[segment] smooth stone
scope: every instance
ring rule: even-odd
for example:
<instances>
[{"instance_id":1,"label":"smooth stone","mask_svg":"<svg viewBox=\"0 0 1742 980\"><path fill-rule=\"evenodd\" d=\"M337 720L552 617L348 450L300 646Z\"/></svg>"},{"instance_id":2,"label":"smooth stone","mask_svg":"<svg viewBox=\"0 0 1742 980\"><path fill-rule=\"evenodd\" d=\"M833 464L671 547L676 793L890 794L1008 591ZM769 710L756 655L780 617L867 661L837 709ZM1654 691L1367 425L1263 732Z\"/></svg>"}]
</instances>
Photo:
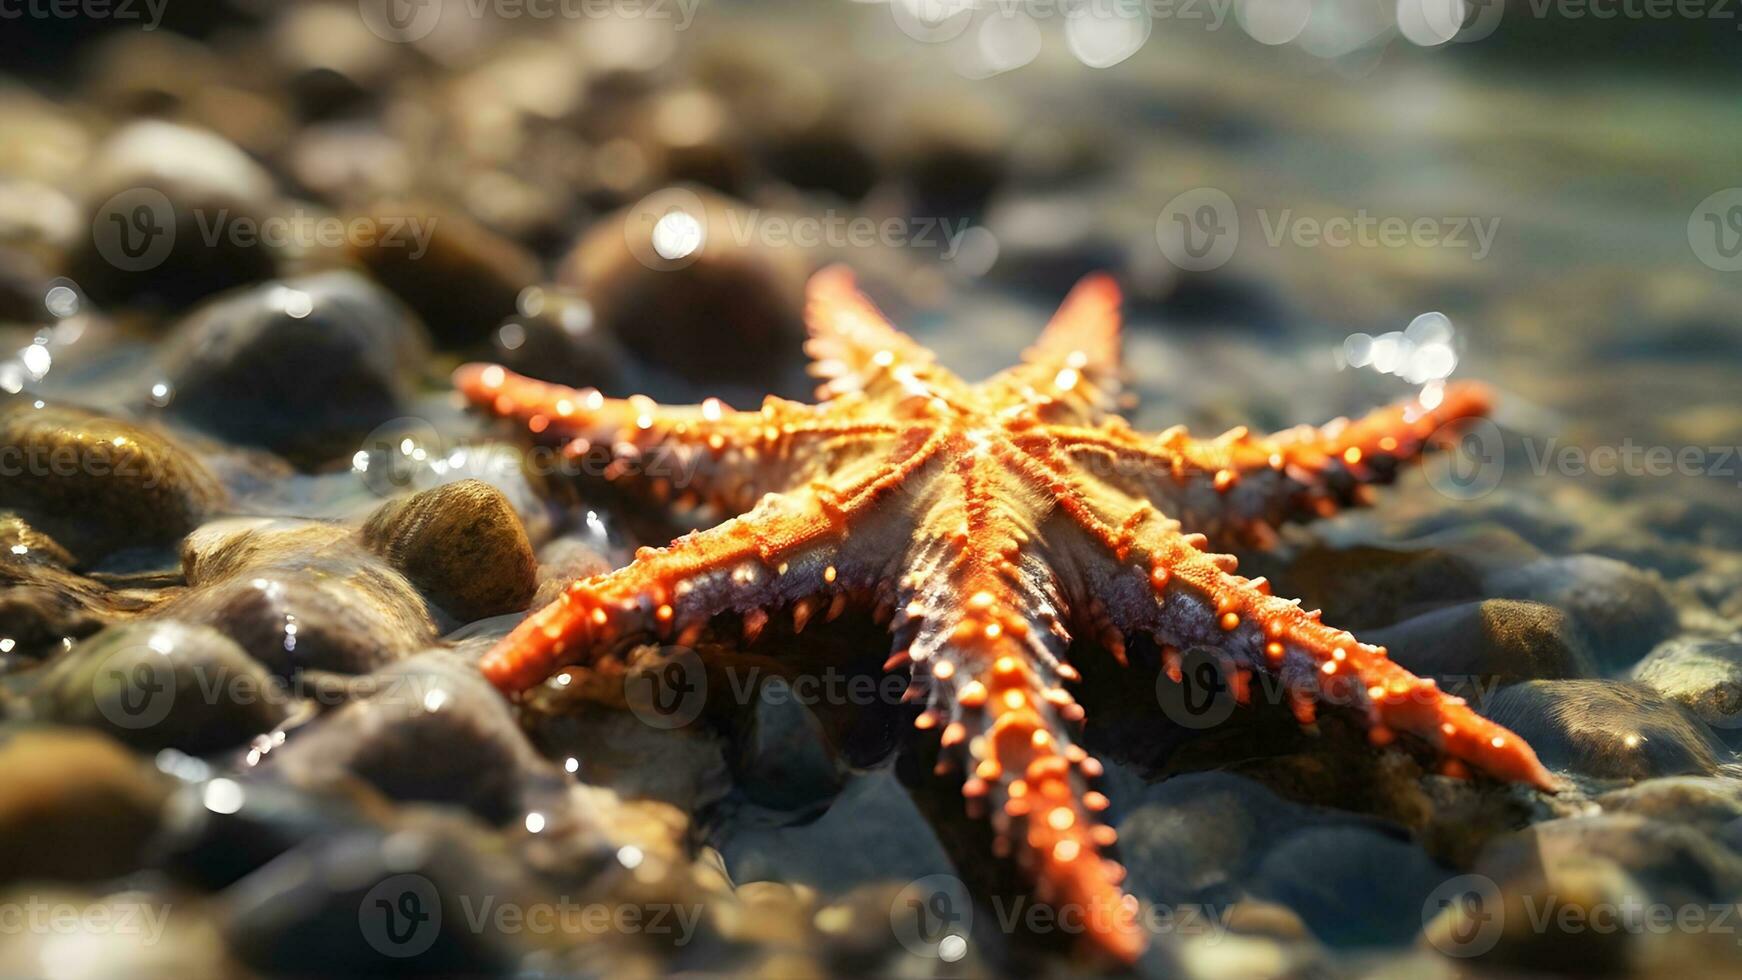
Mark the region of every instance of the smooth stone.
<instances>
[{"instance_id":1,"label":"smooth stone","mask_svg":"<svg viewBox=\"0 0 1742 980\"><path fill-rule=\"evenodd\" d=\"M500 324L490 336L495 361L518 373L542 380L578 387L594 387L608 391L627 391L635 372L621 343L599 326L593 306L572 290L558 285L540 285L527 288L518 297L515 314Z\"/></svg>"},{"instance_id":2,"label":"smooth stone","mask_svg":"<svg viewBox=\"0 0 1742 980\"><path fill-rule=\"evenodd\" d=\"M1698 637L1680 637L1662 643L1634 667L1631 677L1689 710L1733 746L1742 741L1742 642Z\"/></svg>"},{"instance_id":3,"label":"smooth stone","mask_svg":"<svg viewBox=\"0 0 1742 980\"><path fill-rule=\"evenodd\" d=\"M64 270L89 295L103 306L139 306L176 311L203 297L275 275L282 256L262 241L247 242L234 232L253 227L272 213L275 188L271 176L233 143L210 131L157 120L144 120L122 127L99 148L84 174L90 192L86 225L94 232L78 239ZM207 242L215 227L219 237L216 246Z\"/></svg>"},{"instance_id":4,"label":"smooth stone","mask_svg":"<svg viewBox=\"0 0 1742 980\"><path fill-rule=\"evenodd\" d=\"M746 722L747 730L739 738L733 768L737 789L756 804L777 811L802 812L825 805L839 794L848 776L831 750L823 727L783 678L772 677L757 687L757 699Z\"/></svg>"},{"instance_id":5,"label":"smooth stone","mask_svg":"<svg viewBox=\"0 0 1742 980\"><path fill-rule=\"evenodd\" d=\"M1486 715L1526 739L1546 766L1602 779L1642 779L1685 774L1710 775L1733 755L1700 719L1641 683L1606 680L1545 680L1524 682L1504 689L1491 699Z\"/></svg>"},{"instance_id":6,"label":"smooth stone","mask_svg":"<svg viewBox=\"0 0 1742 980\"><path fill-rule=\"evenodd\" d=\"M763 827L748 819L719 828L713 838L736 882L775 881L806 884L831 897L865 884L892 879L913 880L936 874L954 874L953 866L937 836L891 770L879 769L853 778L820 818L799 826ZM866 827L878 828L874 835L865 834Z\"/></svg>"},{"instance_id":7,"label":"smooth stone","mask_svg":"<svg viewBox=\"0 0 1742 980\"><path fill-rule=\"evenodd\" d=\"M77 561L70 553L49 535L45 534L15 514L0 514L0 558L38 564L47 564L64 568L72 568Z\"/></svg>"},{"instance_id":8,"label":"smooth stone","mask_svg":"<svg viewBox=\"0 0 1742 980\"><path fill-rule=\"evenodd\" d=\"M17 396L0 403L0 451L29 462L0 482L0 507L13 509L88 565L118 549L164 545L178 540L225 500L225 492L205 466L170 437L114 418L60 406L36 407L32 401Z\"/></svg>"},{"instance_id":9,"label":"smooth stone","mask_svg":"<svg viewBox=\"0 0 1742 980\"><path fill-rule=\"evenodd\" d=\"M1394 661L1417 675L1434 678L1446 692L1466 698L1480 711L1496 689L1528 680L1594 677L1596 670L1577 627L1563 611L1543 604L1513 600L1488 600L1434 611L1387 628L1362 634L1363 641L1386 647Z\"/></svg>"},{"instance_id":10,"label":"smooth stone","mask_svg":"<svg viewBox=\"0 0 1742 980\"><path fill-rule=\"evenodd\" d=\"M525 529L503 492L477 479L448 484L387 503L368 518L362 530L364 544L400 571L434 603L463 623L522 610L528 606L537 587L537 560Z\"/></svg>"},{"instance_id":11,"label":"smooth stone","mask_svg":"<svg viewBox=\"0 0 1742 980\"><path fill-rule=\"evenodd\" d=\"M278 726L290 713L292 698L281 684L231 640L213 629L168 620L111 626L49 663L32 696L39 717L49 721L93 728L145 752L173 748L196 756L235 747Z\"/></svg>"},{"instance_id":12,"label":"smooth stone","mask_svg":"<svg viewBox=\"0 0 1742 980\"><path fill-rule=\"evenodd\" d=\"M0 820L0 881L101 881L138 869L160 821L160 809L169 790L145 764L110 737L80 729L18 729L0 745Z\"/></svg>"},{"instance_id":13,"label":"smooth stone","mask_svg":"<svg viewBox=\"0 0 1742 980\"><path fill-rule=\"evenodd\" d=\"M1291 588L1286 594L1299 597L1307 608L1322 608L1325 621L1356 630L1387 626L1404 618L1452 602L1478 598L1482 595L1480 574L1460 557L1431 547L1357 545L1348 547L1313 547L1304 549L1286 569L1280 569L1279 594L1284 583Z\"/></svg>"},{"instance_id":14,"label":"smooth stone","mask_svg":"<svg viewBox=\"0 0 1742 980\"><path fill-rule=\"evenodd\" d=\"M1446 874L1419 846L1360 827L1324 827L1296 832L1271 847L1253 873L1249 888L1254 895L1292 908L1317 938L1333 948L1405 945L1421 928L1421 905Z\"/></svg>"},{"instance_id":15,"label":"smooth stone","mask_svg":"<svg viewBox=\"0 0 1742 980\"><path fill-rule=\"evenodd\" d=\"M1713 832L1742 817L1742 782L1727 778L1676 776L1649 780L1603 794L1594 800L1607 813L1633 814L1659 821L1687 824Z\"/></svg>"},{"instance_id":16,"label":"smooth stone","mask_svg":"<svg viewBox=\"0 0 1742 980\"><path fill-rule=\"evenodd\" d=\"M729 384L796 397L809 394L810 385L799 382L804 332L802 323L803 291L812 261L800 248L762 245L740 249L729 234L735 220L741 223L752 205L703 190L674 188L671 207L694 218L703 231L694 251L666 260L655 247L654 232L670 209L644 214L658 196L600 219L558 265L557 284L574 289L591 304L599 327L645 363L675 372L684 382L701 387Z\"/></svg>"},{"instance_id":17,"label":"smooth stone","mask_svg":"<svg viewBox=\"0 0 1742 980\"><path fill-rule=\"evenodd\" d=\"M521 291L539 282L543 275L538 259L518 244L460 213L423 201L380 201L363 211L347 216L347 222L362 222L378 231L367 243L352 242L348 254L419 316L438 346L448 350L481 347L504 319L516 313Z\"/></svg>"},{"instance_id":18,"label":"smooth stone","mask_svg":"<svg viewBox=\"0 0 1742 980\"><path fill-rule=\"evenodd\" d=\"M527 892L510 867L479 851L480 843L460 829L447 833L367 828L308 841L262 866L221 893L220 921L229 948L253 970L272 975L301 973L316 964L324 974L360 976L401 975L493 976L509 972L531 933L509 934L487 919L485 928L471 928L466 914L477 915L482 902L527 908L546 897Z\"/></svg>"},{"instance_id":19,"label":"smooth stone","mask_svg":"<svg viewBox=\"0 0 1742 980\"><path fill-rule=\"evenodd\" d=\"M153 865L179 881L208 892L226 888L282 854L308 842L352 832L367 826L363 816L337 801L267 780L211 776L184 782L165 805L163 827L153 843Z\"/></svg>"},{"instance_id":20,"label":"smooth stone","mask_svg":"<svg viewBox=\"0 0 1742 980\"><path fill-rule=\"evenodd\" d=\"M1570 613L1583 629L1588 646L1601 670L1623 670L1636 662L1677 628L1677 614L1658 575L1641 571L1614 559L1587 554L1545 559L1526 566L1498 571L1487 576L1483 586L1493 597L1526 599L1553 605Z\"/></svg>"},{"instance_id":21,"label":"smooth stone","mask_svg":"<svg viewBox=\"0 0 1742 980\"><path fill-rule=\"evenodd\" d=\"M266 770L311 791L359 780L395 800L443 803L461 807L494 824L503 824L524 814L529 800L562 785L564 775L532 749L507 702L464 659L448 651L431 650L358 680L362 696L312 723L265 757Z\"/></svg>"},{"instance_id":22,"label":"smooth stone","mask_svg":"<svg viewBox=\"0 0 1742 980\"><path fill-rule=\"evenodd\" d=\"M435 628L422 597L405 577L365 550L351 529L327 523L223 521L192 534L182 560L192 589L165 606L165 615L210 625L232 638L276 676L291 681L305 669L359 675L403 658L434 642Z\"/></svg>"},{"instance_id":23,"label":"smooth stone","mask_svg":"<svg viewBox=\"0 0 1742 980\"><path fill-rule=\"evenodd\" d=\"M167 410L178 419L234 443L268 449L304 466L355 454L371 429L403 414L412 379L424 361L424 329L402 305L379 286L351 271L335 271L266 283L209 301L180 322L158 356L175 395Z\"/></svg>"}]
</instances>

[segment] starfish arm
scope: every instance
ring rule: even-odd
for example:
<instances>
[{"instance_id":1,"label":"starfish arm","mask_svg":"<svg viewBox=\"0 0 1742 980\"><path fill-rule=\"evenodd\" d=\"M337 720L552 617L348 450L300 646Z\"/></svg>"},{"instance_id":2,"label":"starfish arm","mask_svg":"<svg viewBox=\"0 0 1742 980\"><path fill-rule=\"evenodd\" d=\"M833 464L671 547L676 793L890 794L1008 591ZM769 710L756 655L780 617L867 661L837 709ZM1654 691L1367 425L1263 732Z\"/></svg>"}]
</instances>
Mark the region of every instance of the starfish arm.
<instances>
[{"instance_id":1,"label":"starfish arm","mask_svg":"<svg viewBox=\"0 0 1742 980\"><path fill-rule=\"evenodd\" d=\"M911 663L913 689L928 702L915 726L940 733L940 771L963 771L962 791L970 814L991 820L998 856L1011 857L1032 883L1036 900L1084 917L1084 942L1123 962L1133 961L1145 945L1135 920L1136 903L1120 890L1124 869L1101 855L1117 836L1099 817L1109 801L1089 785L1103 768L1075 743L1073 731L1085 714L1060 684L1079 677L1062 657L1069 638L1060 619L1060 599L1052 571L1034 549L1038 535L1001 502L1010 498L988 486L1001 475L980 453L954 453L950 466L963 493L943 495L909 554L895 633L900 650L890 666Z\"/></svg>"},{"instance_id":2,"label":"starfish arm","mask_svg":"<svg viewBox=\"0 0 1742 980\"><path fill-rule=\"evenodd\" d=\"M1038 403L1042 417L1050 422L1095 425L1115 408L1121 390L1120 297L1118 287L1110 276L1099 274L1085 277L1073 289L1035 343L1022 353L1022 363L999 374L989 385L1012 404Z\"/></svg>"},{"instance_id":3,"label":"starfish arm","mask_svg":"<svg viewBox=\"0 0 1742 980\"><path fill-rule=\"evenodd\" d=\"M1474 382L1448 385L1431 409L1415 399L1380 409L1359 420L1338 420L1321 427L1305 426L1260 438L1239 427L1213 440L1192 439L1179 427L1157 436L1143 436L1116 422L1092 429L1048 427L1046 437L1058 439L1077 463L1137 497L1150 500L1193 530L1224 544L1269 545L1281 523L1329 516L1342 508L1367 503L1370 485L1392 481L1403 463L1426 452L1437 430L1454 422L1487 415L1492 401L1487 388Z\"/></svg>"},{"instance_id":4,"label":"starfish arm","mask_svg":"<svg viewBox=\"0 0 1742 980\"><path fill-rule=\"evenodd\" d=\"M871 301L857 290L851 270L838 264L817 272L808 283L805 316L809 335L805 348L812 359L810 373L824 380L817 397L826 400L857 391L873 400L900 399L909 395L928 398L931 388L960 389L960 381L937 364L931 352L891 325Z\"/></svg>"},{"instance_id":5,"label":"starfish arm","mask_svg":"<svg viewBox=\"0 0 1742 980\"><path fill-rule=\"evenodd\" d=\"M711 399L698 406L661 406L644 397L606 398L596 389L577 389L520 376L493 364L468 364L454 372L455 387L469 403L492 414L525 425L534 438L559 442L569 457L605 456L604 475L612 478L633 477L652 482L660 493L692 492L697 498L737 513L765 493L785 490L865 449L879 447L899 432L899 426L866 417L857 404L839 403L824 409L769 397L760 411L738 411Z\"/></svg>"},{"instance_id":6,"label":"starfish arm","mask_svg":"<svg viewBox=\"0 0 1742 980\"><path fill-rule=\"evenodd\" d=\"M565 663L599 655L639 636L675 637L686 644L696 640L711 618L724 612L742 616L747 640L755 639L772 610L790 606L797 629L826 606L831 616L839 612L850 592L870 593L885 576L887 561L878 557L877 513L903 480L941 448L935 435L916 429L888 458L859 464L834 485L807 487L793 494L768 494L749 512L706 530L683 536L664 548L642 548L627 567L572 583L557 601L534 613L485 656L480 667L493 684L506 691L521 691L540 682Z\"/></svg>"}]
</instances>

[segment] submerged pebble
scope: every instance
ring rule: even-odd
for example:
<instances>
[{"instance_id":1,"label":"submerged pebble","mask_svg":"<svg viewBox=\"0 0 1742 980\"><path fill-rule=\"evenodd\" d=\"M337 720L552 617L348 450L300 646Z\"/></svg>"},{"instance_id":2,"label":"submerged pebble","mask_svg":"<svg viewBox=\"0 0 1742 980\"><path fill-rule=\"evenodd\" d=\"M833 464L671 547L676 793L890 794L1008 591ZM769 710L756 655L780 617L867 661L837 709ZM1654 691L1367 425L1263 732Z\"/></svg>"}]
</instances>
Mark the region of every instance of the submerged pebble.
<instances>
[{"instance_id":1,"label":"submerged pebble","mask_svg":"<svg viewBox=\"0 0 1742 980\"><path fill-rule=\"evenodd\" d=\"M1529 741L1546 766L1601 779L1640 779L1687 774L1711 775L1732 755L1707 726L1686 709L1639 683L1603 680L1542 680L1517 684L1494 695L1484 713Z\"/></svg>"},{"instance_id":2,"label":"submerged pebble","mask_svg":"<svg viewBox=\"0 0 1742 980\"><path fill-rule=\"evenodd\" d=\"M173 397L167 410L177 419L235 443L269 449L305 466L354 454L371 428L402 414L410 381L421 365L425 343L422 325L386 291L354 272L338 271L267 283L207 302L180 322L159 357Z\"/></svg>"},{"instance_id":3,"label":"submerged pebble","mask_svg":"<svg viewBox=\"0 0 1742 980\"><path fill-rule=\"evenodd\" d=\"M173 748L193 755L239 746L282 723L289 713L292 699L280 683L230 639L212 629L167 620L111 626L48 663L31 697L38 717L51 722L91 727L143 751Z\"/></svg>"},{"instance_id":4,"label":"submerged pebble","mask_svg":"<svg viewBox=\"0 0 1742 980\"><path fill-rule=\"evenodd\" d=\"M1632 677L1689 710L1734 746L1742 736L1742 641L1681 636L1661 644L1633 668Z\"/></svg>"},{"instance_id":5,"label":"submerged pebble","mask_svg":"<svg viewBox=\"0 0 1742 980\"><path fill-rule=\"evenodd\" d=\"M60 543L84 564L92 564L117 549L172 544L224 501L225 494L206 466L169 436L121 420L78 409L14 397L0 403L0 451L21 461L18 471L0 481L0 508L11 508Z\"/></svg>"},{"instance_id":6,"label":"submerged pebble","mask_svg":"<svg viewBox=\"0 0 1742 980\"><path fill-rule=\"evenodd\" d=\"M530 603L537 584L537 564L528 535L503 492L476 479L451 483L385 504L370 517L361 529L364 543L410 579L428 598L462 623L522 610Z\"/></svg>"}]
</instances>

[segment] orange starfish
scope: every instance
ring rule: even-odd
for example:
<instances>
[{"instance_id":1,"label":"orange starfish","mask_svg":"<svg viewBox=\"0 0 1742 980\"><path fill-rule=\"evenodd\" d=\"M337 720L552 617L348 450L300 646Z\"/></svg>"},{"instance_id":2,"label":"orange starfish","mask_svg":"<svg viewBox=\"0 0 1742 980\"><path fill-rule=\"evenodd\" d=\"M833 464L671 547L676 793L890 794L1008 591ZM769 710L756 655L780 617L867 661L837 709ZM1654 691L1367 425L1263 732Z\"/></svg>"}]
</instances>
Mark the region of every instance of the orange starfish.
<instances>
[{"instance_id":1,"label":"orange starfish","mask_svg":"<svg viewBox=\"0 0 1742 980\"><path fill-rule=\"evenodd\" d=\"M938 732L945 759L962 763L970 809L991 814L1000 852L1014 854L1041 901L1091 915L1088 943L1127 961L1144 946L1118 865L1100 855L1116 837L1096 816L1109 802L1089 786L1102 767L1072 741L1084 711L1062 685L1079 678L1065 658L1071 629L1085 630L1122 661L1126 636L1153 634L1176 676L1179 649L1209 648L1237 664L1236 693L1255 668L1279 673L1303 725L1339 681L1380 745L1402 731L1438 749L1451 765L1550 789L1552 781L1527 743L1307 610L1236 573L1234 557L1207 551L1208 540L1262 542L1282 520L1323 515L1362 499L1367 484L1386 480L1448 420L1486 413L1488 396L1475 384L1448 385L1436 406L1406 403L1367 417L1260 438L1240 428L1205 442L1177 429L1142 435L1112 412L1120 360L1118 290L1104 275L1084 279L1018 365L976 386L963 382L882 317L838 266L813 277L807 311L815 373L826 379L816 406L769 397L759 411L733 411L717 401L676 409L533 381L486 364L458 370L455 384L470 402L584 455L603 446L618 464L658 457L689 477L687 488L653 477L661 494L677 488L743 514L659 549L642 548L629 566L575 583L486 654L481 669L510 693L536 685L564 664L592 662L649 635L692 641L708 626L740 622L752 640L776 610L789 609L797 627L856 602L877 608L896 639L887 668L911 671L910 690L928 701L915 727ZM624 475L657 470L620 464Z\"/></svg>"}]
</instances>

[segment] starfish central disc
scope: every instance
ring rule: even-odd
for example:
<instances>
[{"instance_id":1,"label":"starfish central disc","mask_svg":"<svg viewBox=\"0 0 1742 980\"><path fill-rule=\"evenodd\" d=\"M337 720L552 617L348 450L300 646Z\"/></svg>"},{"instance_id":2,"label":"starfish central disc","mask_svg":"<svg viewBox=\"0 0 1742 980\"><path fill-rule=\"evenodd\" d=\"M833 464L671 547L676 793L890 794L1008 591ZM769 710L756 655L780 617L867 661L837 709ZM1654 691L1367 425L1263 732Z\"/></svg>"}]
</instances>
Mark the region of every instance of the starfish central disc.
<instances>
[{"instance_id":1,"label":"starfish central disc","mask_svg":"<svg viewBox=\"0 0 1742 980\"><path fill-rule=\"evenodd\" d=\"M648 635L692 640L721 616L737 618L752 641L775 612L792 616L795 627L857 603L879 611L894 638L889 670L907 670L926 703L915 726L939 740L971 809L992 821L997 849L1018 862L1039 900L1089 913L1088 944L1127 961L1144 947L1120 867L1103 856L1116 837L1098 818L1108 799L1091 788L1102 767L1073 741L1084 711L1064 685L1079 679L1066 657L1073 632L1086 633L1122 661L1128 637L1153 636L1173 671L1181 649L1213 649L1234 666L1236 692L1253 670L1278 674L1303 725L1329 696L1363 714L1378 745L1400 732L1435 748L1451 765L1549 789L1553 782L1526 743L1349 635L1236 571L1234 557L1212 551L1209 543L1265 545L1282 522L1323 516L1365 499L1369 484L1386 481L1446 423L1487 412L1488 397L1478 385L1448 385L1436 405L1408 402L1365 417L1261 437L1240 429L1203 441L1177 429L1144 435L1113 413L1120 369L1118 291L1108 277L1081 282L1018 365L976 385L963 382L877 313L841 267L814 276L807 305L813 371L824 379L817 405L769 398L758 411L735 411L714 401L674 408L529 380L489 364L463 367L454 380L468 401L576 454L608 454L607 475L739 515L659 549L642 549L629 566L571 584L558 601L531 615L481 662L489 680L510 693L535 685L566 664L595 662Z\"/></svg>"}]
</instances>

